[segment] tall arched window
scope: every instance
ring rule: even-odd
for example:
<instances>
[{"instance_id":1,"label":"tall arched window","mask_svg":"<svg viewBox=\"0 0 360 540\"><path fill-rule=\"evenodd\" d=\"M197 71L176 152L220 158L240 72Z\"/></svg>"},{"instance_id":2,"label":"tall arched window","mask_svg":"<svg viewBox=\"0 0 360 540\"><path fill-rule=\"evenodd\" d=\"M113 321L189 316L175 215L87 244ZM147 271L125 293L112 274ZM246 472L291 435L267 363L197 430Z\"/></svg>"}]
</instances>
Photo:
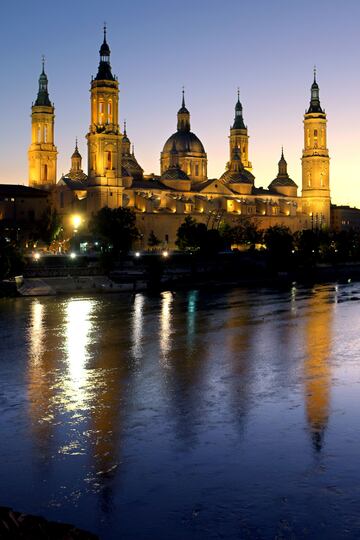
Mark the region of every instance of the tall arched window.
<instances>
[{"instance_id":1,"label":"tall arched window","mask_svg":"<svg viewBox=\"0 0 360 540\"><path fill-rule=\"evenodd\" d=\"M37 130L37 142L40 143L41 141L41 126L39 123Z\"/></svg>"},{"instance_id":2,"label":"tall arched window","mask_svg":"<svg viewBox=\"0 0 360 540\"><path fill-rule=\"evenodd\" d=\"M109 151L107 153L107 169L111 170L112 168L112 153L113 152Z\"/></svg>"},{"instance_id":3,"label":"tall arched window","mask_svg":"<svg viewBox=\"0 0 360 540\"><path fill-rule=\"evenodd\" d=\"M111 124L112 122L112 100L109 100L108 103L108 120Z\"/></svg>"},{"instance_id":4,"label":"tall arched window","mask_svg":"<svg viewBox=\"0 0 360 540\"><path fill-rule=\"evenodd\" d=\"M48 127L46 123L44 126L44 142L47 143L48 135Z\"/></svg>"}]
</instances>

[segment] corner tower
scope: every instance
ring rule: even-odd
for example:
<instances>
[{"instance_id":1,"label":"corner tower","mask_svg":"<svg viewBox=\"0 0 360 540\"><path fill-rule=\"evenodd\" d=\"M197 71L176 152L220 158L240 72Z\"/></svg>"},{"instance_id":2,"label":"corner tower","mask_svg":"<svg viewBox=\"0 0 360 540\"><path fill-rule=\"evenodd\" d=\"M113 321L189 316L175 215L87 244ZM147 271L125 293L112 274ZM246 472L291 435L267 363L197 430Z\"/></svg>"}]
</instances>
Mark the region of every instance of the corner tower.
<instances>
[{"instance_id":1,"label":"corner tower","mask_svg":"<svg viewBox=\"0 0 360 540\"><path fill-rule=\"evenodd\" d=\"M106 39L106 26L104 26L104 38L100 50L100 61L97 76L91 80L91 122L87 136L88 146L88 181L89 187L88 208L90 212L96 211L105 206L115 208L122 205L122 194L123 188L121 155L122 157L122 136L119 129L118 114L119 91L117 78L112 74L110 62L110 49Z\"/></svg>"},{"instance_id":2,"label":"corner tower","mask_svg":"<svg viewBox=\"0 0 360 540\"><path fill-rule=\"evenodd\" d=\"M37 98L31 109L31 143L28 152L29 174L29 186L44 189L49 189L56 184L57 164L57 149L54 143L54 128L55 110L53 105L50 101L48 91L48 80L45 72L44 57L42 63L42 71L39 78L39 86Z\"/></svg>"},{"instance_id":3,"label":"corner tower","mask_svg":"<svg viewBox=\"0 0 360 540\"><path fill-rule=\"evenodd\" d=\"M230 144L230 155L229 166L234 154L234 149L238 148L241 161L244 168L245 169L250 172L252 171L252 165L249 160L248 147L248 143L249 139L247 127L244 123L243 114L243 110L242 105L240 101L240 95L238 89L238 97L237 102L235 106L235 115L234 122L230 129L230 134L229 138Z\"/></svg>"},{"instance_id":4,"label":"corner tower","mask_svg":"<svg viewBox=\"0 0 360 540\"><path fill-rule=\"evenodd\" d=\"M316 70L314 70L314 81L311 87L311 98L310 105L304 116L304 149L302 155L302 211L309 216L309 225L313 228L321 228L330 226L330 206L329 153L327 147L327 120L325 112L321 107L319 96L319 87L316 80Z\"/></svg>"}]
</instances>

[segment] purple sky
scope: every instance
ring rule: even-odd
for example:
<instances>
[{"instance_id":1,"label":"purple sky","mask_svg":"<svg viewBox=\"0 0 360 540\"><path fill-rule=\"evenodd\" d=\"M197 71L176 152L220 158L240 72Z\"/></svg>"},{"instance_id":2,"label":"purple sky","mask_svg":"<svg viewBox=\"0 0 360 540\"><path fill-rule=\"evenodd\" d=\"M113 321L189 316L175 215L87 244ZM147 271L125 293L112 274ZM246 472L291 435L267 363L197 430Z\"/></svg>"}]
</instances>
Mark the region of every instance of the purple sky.
<instances>
[{"instance_id":1,"label":"purple sky","mask_svg":"<svg viewBox=\"0 0 360 540\"><path fill-rule=\"evenodd\" d=\"M50 95L56 107L55 141L58 148L58 176L68 171L76 135L86 171L86 134L89 124L89 86L91 77L97 70L103 21L107 21L112 67L120 82L120 117L127 120L128 134L135 146L136 156L146 172L159 172L159 157L165 140L176 130L176 113L180 105L182 84L186 89L186 102L191 114L192 129L202 141L207 152L209 178L223 173L228 156L228 133L233 117L238 85L250 138L250 154L257 186L267 186L276 174L282 143L291 177L301 186L301 155L303 143L303 114L309 100L313 66L317 65L321 102L328 115L328 141L331 159L331 189L333 202L360 206L360 190L358 157L360 140L360 34L359 30L360 4L359 0L320 0L316 2L305 0L180 0L107 0L106 4L93 0L57 1L19 0L2 5L0 27L2 55L1 67L0 182L27 183L27 151L30 140L30 106L36 95L41 63L41 55L45 53Z\"/></svg>"}]
</instances>

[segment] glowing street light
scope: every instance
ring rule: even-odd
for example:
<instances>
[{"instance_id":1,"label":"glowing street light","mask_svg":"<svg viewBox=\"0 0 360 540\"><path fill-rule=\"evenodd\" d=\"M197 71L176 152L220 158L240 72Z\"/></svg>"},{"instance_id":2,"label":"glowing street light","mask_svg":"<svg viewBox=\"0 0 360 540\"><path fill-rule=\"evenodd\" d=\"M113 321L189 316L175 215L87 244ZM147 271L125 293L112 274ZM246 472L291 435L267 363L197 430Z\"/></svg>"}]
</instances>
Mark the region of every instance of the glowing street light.
<instances>
[{"instance_id":1,"label":"glowing street light","mask_svg":"<svg viewBox=\"0 0 360 540\"><path fill-rule=\"evenodd\" d=\"M140 257L140 252L138 251L136 252L135 253L135 257L138 258Z\"/></svg>"},{"instance_id":2,"label":"glowing street light","mask_svg":"<svg viewBox=\"0 0 360 540\"><path fill-rule=\"evenodd\" d=\"M74 229L74 230L78 229L81 224L82 220L81 216L76 214L71 217L71 218Z\"/></svg>"},{"instance_id":3,"label":"glowing street light","mask_svg":"<svg viewBox=\"0 0 360 540\"><path fill-rule=\"evenodd\" d=\"M169 256L169 252L165 250L165 251L162 252L162 256L165 258L167 258Z\"/></svg>"},{"instance_id":4,"label":"glowing street light","mask_svg":"<svg viewBox=\"0 0 360 540\"><path fill-rule=\"evenodd\" d=\"M35 254L34 252L33 258L37 261L39 260L41 256L40 253L36 252Z\"/></svg>"},{"instance_id":5,"label":"glowing street light","mask_svg":"<svg viewBox=\"0 0 360 540\"><path fill-rule=\"evenodd\" d=\"M72 252L71 251L70 256L71 259L75 259L76 257L76 253Z\"/></svg>"}]
</instances>

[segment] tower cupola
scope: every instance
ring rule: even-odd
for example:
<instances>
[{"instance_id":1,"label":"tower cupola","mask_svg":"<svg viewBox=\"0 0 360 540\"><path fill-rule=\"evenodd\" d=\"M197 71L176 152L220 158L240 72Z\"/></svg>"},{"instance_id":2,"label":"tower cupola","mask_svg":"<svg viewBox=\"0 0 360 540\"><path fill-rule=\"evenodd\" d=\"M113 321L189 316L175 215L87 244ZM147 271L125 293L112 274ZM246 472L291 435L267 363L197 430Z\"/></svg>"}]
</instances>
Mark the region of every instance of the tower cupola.
<instances>
[{"instance_id":1,"label":"tower cupola","mask_svg":"<svg viewBox=\"0 0 360 540\"><path fill-rule=\"evenodd\" d=\"M319 87L316 78L316 69L314 66L314 79L313 83L311 87L311 97L309 109L308 109L307 113L324 113L320 105L319 91Z\"/></svg>"},{"instance_id":2,"label":"tower cupola","mask_svg":"<svg viewBox=\"0 0 360 540\"><path fill-rule=\"evenodd\" d=\"M243 116L243 110L242 105L240 101L240 97L239 90L238 88L238 98L237 102L235 106L235 116L234 123L232 127L232 129L247 129L244 123Z\"/></svg>"},{"instance_id":3,"label":"tower cupola","mask_svg":"<svg viewBox=\"0 0 360 540\"><path fill-rule=\"evenodd\" d=\"M37 98L34 104L34 105L39 106L47 106L51 107L52 105L49 98L48 89L48 80L47 76L45 72L45 59L43 55L42 60L42 71L39 78L39 86L38 91Z\"/></svg>"},{"instance_id":4,"label":"tower cupola","mask_svg":"<svg viewBox=\"0 0 360 540\"><path fill-rule=\"evenodd\" d=\"M182 103L181 107L178 112L177 116L178 116L177 130L180 131L190 131L190 114L188 110L185 105L184 88L182 91Z\"/></svg>"},{"instance_id":5,"label":"tower cupola","mask_svg":"<svg viewBox=\"0 0 360 540\"><path fill-rule=\"evenodd\" d=\"M100 57L100 61L97 74L94 80L108 80L112 81L115 80L111 70L110 59L110 49L106 39L106 25L104 25L104 39L99 51Z\"/></svg>"}]
</instances>

